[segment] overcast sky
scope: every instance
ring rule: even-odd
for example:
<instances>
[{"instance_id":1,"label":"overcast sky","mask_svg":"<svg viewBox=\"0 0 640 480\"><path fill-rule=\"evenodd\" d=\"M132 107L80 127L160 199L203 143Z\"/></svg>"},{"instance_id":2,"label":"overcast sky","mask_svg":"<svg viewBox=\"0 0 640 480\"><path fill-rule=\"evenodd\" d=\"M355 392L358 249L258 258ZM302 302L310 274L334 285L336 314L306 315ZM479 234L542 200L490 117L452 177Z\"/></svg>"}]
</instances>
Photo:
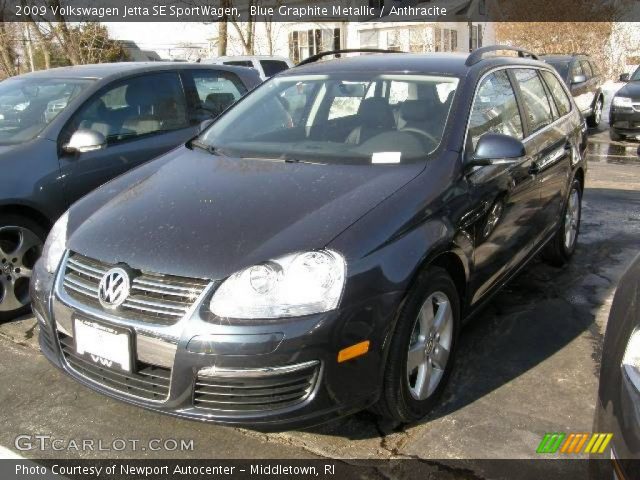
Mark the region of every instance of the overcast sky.
<instances>
[{"instance_id":1,"label":"overcast sky","mask_svg":"<svg viewBox=\"0 0 640 480\"><path fill-rule=\"evenodd\" d=\"M142 50L154 50L164 57L168 49L176 46L181 43L195 43L205 48L208 39L216 36L216 25L191 22L172 23L162 22L104 22L113 38L120 40L133 40Z\"/></svg>"}]
</instances>

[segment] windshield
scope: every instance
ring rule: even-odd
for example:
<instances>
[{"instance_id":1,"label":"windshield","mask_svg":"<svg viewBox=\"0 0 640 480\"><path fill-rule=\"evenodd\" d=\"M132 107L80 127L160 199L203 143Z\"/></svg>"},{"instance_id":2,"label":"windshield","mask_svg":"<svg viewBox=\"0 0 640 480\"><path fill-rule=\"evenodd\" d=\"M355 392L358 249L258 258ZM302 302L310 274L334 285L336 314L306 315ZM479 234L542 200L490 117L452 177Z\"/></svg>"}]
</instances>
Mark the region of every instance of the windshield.
<instances>
[{"instance_id":1,"label":"windshield","mask_svg":"<svg viewBox=\"0 0 640 480\"><path fill-rule=\"evenodd\" d=\"M630 81L640 81L640 67L638 67L635 71L631 77Z\"/></svg>"},{"instance_id":2,"label":"windshield","mask_svg":"<svg viewBox=\"0 0 640 480\"><path fill-rule=\"evenodd\" d=\"M276 77L259 88L227 112L206 131L199 140L216 151L230 156L324 163L376 164L381 163L404 163L425 160L426 156L437 148L441 140L458 80L450 77L414 75L391 75L335 74L331 75L307 75Z\"/></svg>"},{"instance_id":3,"label":"windshield","mask_svg":"<svg viewBox=\"0 0 640 480\"><path fill-rule=\"evenodd\" d=\"M81 79L73 79L15 78L6 80L0 83L0 144L12 144L25 142L35 137L61 112L65 109L69 102L90 84L91 80Z\"/></svg>"},{"instance_id":4,"label":"windshield","mask_svg":"<svg viewBox=\"0 0 640 480\"><path fill-rule=\"evenodd\" d=\"M548 63L555 68L562 78L565 79L568 77L569 66L569 62L556 61L552 61L546 60L547 64Z\"/></svg>"}]
</instances>

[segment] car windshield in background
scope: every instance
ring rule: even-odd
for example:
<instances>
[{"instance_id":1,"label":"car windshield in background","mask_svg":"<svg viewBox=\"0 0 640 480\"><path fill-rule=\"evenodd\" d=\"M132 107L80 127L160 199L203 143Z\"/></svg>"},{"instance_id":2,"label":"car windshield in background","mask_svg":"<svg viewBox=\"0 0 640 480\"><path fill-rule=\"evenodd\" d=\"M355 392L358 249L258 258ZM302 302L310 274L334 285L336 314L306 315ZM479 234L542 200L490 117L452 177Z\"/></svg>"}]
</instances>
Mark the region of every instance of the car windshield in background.
<instances>
[{"instance_id":1,"label":"car windshield in background","mask_svg":"<svg viewBox=\"0 0 640 480\"><path fill-rule=\"evenodd\" d=\"M556 69L556 70L563 79L566 79L568 75L569 67L569 62L553 61L549 61L547 60L546 62Z\"/></svg>"},{"instance_id":2,"label":"car windshield in background","mask_svg":"<svg viewBox=\"0 0 640 480\"><path fill-rule=\"evenodd\" d=\"M0 83L0 144L11 144L20 143L30 140L36 136L61 112L65 109L70 101L89 85L93 81L85 79L31 79L24 78L6 80Z\"/></svg>"},{"instance_id":3,"label":"car windshield in background","mask_svg":"<svg viewBox=\"0 0 640 480\"><path fill-rule=\"evenodd\" d=\"M302 75L277 77L266 83L235 106L211 126L199 140L222 154L246 158L277 159L321 163L392 164L422 161L440 144L458 82L457 78L425 75L333 75Z\"/></svg>"},{"instance_id":4,"label":"car windshield in background","mask_svg":"<svg viewBox=\"0 0 640 480\"><path fill-rule=\"evenodd\" d=\"M633 81L640 81L640 67L636 69L632 76L630 80Z\"/></svg>"}]
</instances>

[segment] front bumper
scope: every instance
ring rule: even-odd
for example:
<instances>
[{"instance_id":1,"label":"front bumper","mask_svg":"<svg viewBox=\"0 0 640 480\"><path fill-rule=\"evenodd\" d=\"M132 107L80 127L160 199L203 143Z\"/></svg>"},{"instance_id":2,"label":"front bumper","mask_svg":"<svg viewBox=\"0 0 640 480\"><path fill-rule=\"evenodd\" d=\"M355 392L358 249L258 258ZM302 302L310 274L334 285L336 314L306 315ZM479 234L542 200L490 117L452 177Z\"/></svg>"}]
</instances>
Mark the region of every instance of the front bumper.
<instances>
[{"instance_id":1,"label":"front bumper","mask_svg":"<svg viewBox=\"0 0 640 480\"><path fill-rule=\"evenodd\" d=\"M610 115L610 126L613 131L621 135L632 136L640 136L640 103L638 106L633 109L622 111L611 110Z\"/></svg>"},{"instance_id":2,"label":"front bumper","mask_svg":"<svg viewBox=\"0 0 640 480\"><path fill-rule=\"evenodd\" d=\"M79 382L99 392L142 407L177 416L204 421L247 426L259 429L284 429L310 426L366 408L378 399L384 364L384 343L401 296L395 293L379 296L357 305L345 306L336 311L285 320L229 324L211 316L206 307L214 287L210 285L186 315L173 325L155 324L129 317L125 320L101 309L81 304L64 292L61 273L56 277L47 273L38 261L34 270L31 293L33 309L40 323L40 345L43 353L52 363ZM134 373L116 375L108 369L80 362L74 355L73 322L77 317L131 331ZM288 395L286 401L266 402L257 409L241 404L246 397L235 395L243 392L269 399L270 387L276 388L278 393L299 393L298 397ZM370 340L369 353L341 364L336 361L339 350L364 340ZM193 353L189 343L196 336L208 336L207 353ZM222 405L218 400L229 394L240 401ZM216 392L215 402L207 403L207 393ZM307 382L303 393L293 388Z\"/></svg>"}]
</instances>

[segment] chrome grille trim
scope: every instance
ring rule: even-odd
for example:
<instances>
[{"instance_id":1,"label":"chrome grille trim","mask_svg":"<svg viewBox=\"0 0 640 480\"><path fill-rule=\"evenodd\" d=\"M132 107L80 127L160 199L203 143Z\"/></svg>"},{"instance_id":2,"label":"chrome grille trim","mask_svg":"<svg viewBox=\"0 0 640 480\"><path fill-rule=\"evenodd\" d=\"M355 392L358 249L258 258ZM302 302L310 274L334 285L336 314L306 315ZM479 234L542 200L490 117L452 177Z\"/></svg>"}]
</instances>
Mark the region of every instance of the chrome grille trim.
<instances>
[{"instance_id":1,"label":"chrome grille trim","mask_svg":"<svg viewBox=\"0 0 640 480\"><path fill-rule=\"evenodd\" d=\"M145 272L141 272L139 276L133 278L131 284L131 294L121 307L111 313L124 318L132 316L149 323L175 323L186 315L210 284L207 280L195 279ZM82 304L96 309L103 310L98 299L98 289L101 278L113 266L72 252L68 252L67 258L62 267L63 285L65 292L75 300Z\"/></svg>"},{"instance_id":2,"label":"chrome grille trim","mask_svg":"<svg viewBox=\"0 0 640 480\"><path fill-rule=\"evenodd\" d=\"M253 412L275 412L302 404L311 397L319 384L321 373L321 365L319 361L312 361L299 364L280 367L253 369L204 368L198 372L193 389L193 406L199 409L239 414L249 414Z\"/></svg>"}]
</instances>

